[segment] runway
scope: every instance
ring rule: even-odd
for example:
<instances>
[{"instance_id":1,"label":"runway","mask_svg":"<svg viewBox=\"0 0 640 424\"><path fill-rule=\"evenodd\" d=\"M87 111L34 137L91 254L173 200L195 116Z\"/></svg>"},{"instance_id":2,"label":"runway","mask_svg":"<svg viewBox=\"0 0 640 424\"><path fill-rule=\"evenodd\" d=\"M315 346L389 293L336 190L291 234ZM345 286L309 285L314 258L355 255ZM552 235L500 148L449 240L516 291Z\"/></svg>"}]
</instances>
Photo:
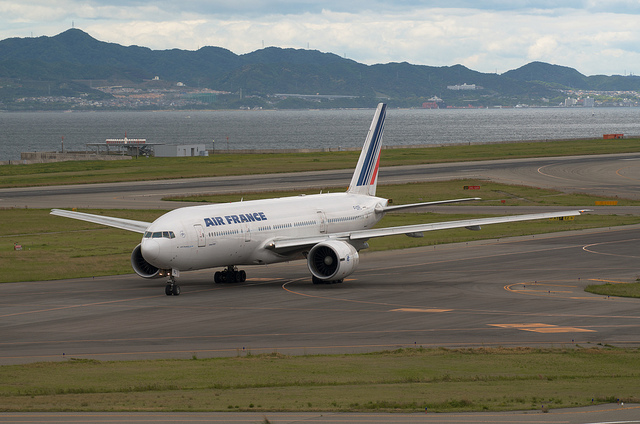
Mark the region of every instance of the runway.
<instances>
[{"instance_id":1,"label":"runway","mask_svg":"<svg viewBox=\"0 0 640 424\"><path fill-rule=\"evenodd\" d=\"M640 299L608 298L583 292L588 283L633 283L640 273L640 225L447 245L361 255L361 267L341 285L312 285L304 261L258 267L247 267L248 278L245 284L213 285L211 272L183 273L180 297L164 296L164 280L145 280L133 275L61 281L3 284L0 320L0 365L79 358L109 360L230 356L271 352L294 354L361 352L417 346L430 347L545 346L549 347L610 345L624 347L640 347Z\"/></svg>"},{"instance_id":2,"label":"runway","mask_svg":"<svg viewBox=\"0 0 640 424\"><path fill-rule=\"evenodd\" d=\"M311 172L169 180L140 182L0 189L0 207L37 208L103 208L170 209L190 205L186 203L162 201L162 197L217 193L240 193L248 191L268 191L302 189L320 189L328 187L348 187L353 169ZM555 189L567 192L582 192L602 196L612 196L640 200L640 153L606 155L516 159L408 166L384 167L384 154L383 150L379 181L381 185L469 178Z\"/></svg>"},{"instance_id":3,"label":"runway","mask_svg":"<svg viewBox=\"0 0 640 424\"><path fill-rule=\"evenodd\" d=\"M274 424L316 423L325 424L358 424L362 423L381 424L413 424L417 423L436 424L458 424L481 423L508 424L581 424L586 423L627 424L640 423L638 416L640 405L636 404L624 405L610 404L593 406L585 408L557 409L544 413L540 411L531 411L468 413L413 413L409 414L399 413L338 413L296 412L292 413L280 412L259 413L233 412L156 413L151 412L129 413L8 413L0 414L0 423L7 424L30 423L142 423L157 422L176 424L185 424L194 422L252 424L268 421Z\"/></svg>"}]
</instances>

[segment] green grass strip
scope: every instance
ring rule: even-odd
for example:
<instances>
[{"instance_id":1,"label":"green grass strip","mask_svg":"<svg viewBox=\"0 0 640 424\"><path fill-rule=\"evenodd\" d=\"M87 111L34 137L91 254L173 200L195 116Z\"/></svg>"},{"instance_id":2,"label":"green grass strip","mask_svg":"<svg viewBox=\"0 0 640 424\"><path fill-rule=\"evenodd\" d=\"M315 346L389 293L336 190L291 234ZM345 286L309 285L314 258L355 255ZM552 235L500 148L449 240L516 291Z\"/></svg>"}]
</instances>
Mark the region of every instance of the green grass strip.
<instances>
[{"instance_id":1,"label":"green grass strip","mask_svg":"<svg viewBox=\"0 0 640 424\"><path fill-rule=\"evenodd\" d=\"M208 157L164 158L144 158L116 161L79 161L13 166L0 166L0 188L34 186L152 180L166 179L169 175L173 178L187 178L340 169L351 169L355 167L360 151L341 152L252 154L215 154ZM605 140L589 139L585 140L561 140L546 142L530 142L448 146L407 149L384 149L381 158L381 166L390 166L499 159L636 152L640 151L640 139Z\"/></svg>"},{"instance_id":2,"label":"green grass strip","mask_svg":"<svg viewBox=\"0 0 640 424\"><path fill-rule=\"evenodd\" d=\"M635 298L640 298L640 282L635 283L607 283L600 285L590 285L585 288L586 292L607 296L611 296Z\"/></svg>"},{"instance_id":3,"label":"green grass strip","mask_svg":"<svg viewBox=\"0 0 640 424\"><path fill-rule=\"evenodd\" d=\"M640 352L636 349L620 349L592 346L588 348L539 349L523 348L499 349L412 349L366 354L301 356L287 356L276 353L229 358L197 359L195 353L192 360L170 360L105 362L90 360L71 360L55 363L40 363L0 367L0 411L314 411L421 412L426 408L433 412L496 411L575 407L619 400L629 403L640 401L637 390L640 377Z\"/></svg>"}]
</instances>

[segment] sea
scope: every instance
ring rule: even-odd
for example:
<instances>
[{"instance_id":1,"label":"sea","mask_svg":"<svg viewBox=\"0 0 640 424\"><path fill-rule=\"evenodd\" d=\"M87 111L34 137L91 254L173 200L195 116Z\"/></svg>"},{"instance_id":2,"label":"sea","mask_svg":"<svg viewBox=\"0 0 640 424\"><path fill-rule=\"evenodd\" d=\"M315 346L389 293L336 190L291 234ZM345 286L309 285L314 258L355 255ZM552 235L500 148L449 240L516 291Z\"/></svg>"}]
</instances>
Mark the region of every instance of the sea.
<instances>
[{"instance_id":1,"label":"sea","mask_svg":"<svg viewBox=\"0 0 640 424\"><path fill-rule=\"evenodd\" d=\"M144 138L149 143L176 144L205 144L207 149L230 150L259 149L352 149L361 147L373 116L374 109L351 110L265 110L209 111L45 112L0 112L0 161L19 160L21 152L46 151L88 151L87 143L102 143L108 138ZM508 109L388 109L383 142L388 146L461 144L512 141L582 138L601 138L603 134L618 133L627 136L640 136L640 108L512 108Z\"/></svg>"}]
</instances>

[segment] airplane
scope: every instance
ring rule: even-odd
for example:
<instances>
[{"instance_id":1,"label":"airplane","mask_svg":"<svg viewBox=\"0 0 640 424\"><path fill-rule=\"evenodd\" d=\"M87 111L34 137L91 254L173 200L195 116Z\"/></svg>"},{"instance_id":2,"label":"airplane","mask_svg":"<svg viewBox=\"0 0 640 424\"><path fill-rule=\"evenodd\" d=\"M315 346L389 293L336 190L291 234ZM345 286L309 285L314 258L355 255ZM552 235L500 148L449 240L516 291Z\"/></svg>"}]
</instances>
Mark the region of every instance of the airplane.
<instances>
[{"instance_id":1,"label":"airplane","mask_svg":"<svg viewBox=\"0 0 640 424\"><path fill-rule=\"evenodd\" d=\"M347 192L309 195L184 207L167 212L151 223L52 208L51 214L100 224L143 234L141 242L132 250L131 261L133 270L143 278L169 277L164 291L166 295L180 295L180 287L175 280L184 271L224 267L213 275L215 283L245 282L246 271L237 269L239 265L261 265L306 258L313 284L340 283L357 269L360 260L359 251L368 247L367 241L372 238L401 234L413 237L422 237L425 231L458 228L480 230L482 225L579 215L586 211L577 210L473 219L382 228L373 227L388 212L424 206L478 200L480 198L467 198L398 205L391 205L389 200L375 196L377 185L383 132L387 106L381 102L376 110Z\"/></svg>"}]
</instances>

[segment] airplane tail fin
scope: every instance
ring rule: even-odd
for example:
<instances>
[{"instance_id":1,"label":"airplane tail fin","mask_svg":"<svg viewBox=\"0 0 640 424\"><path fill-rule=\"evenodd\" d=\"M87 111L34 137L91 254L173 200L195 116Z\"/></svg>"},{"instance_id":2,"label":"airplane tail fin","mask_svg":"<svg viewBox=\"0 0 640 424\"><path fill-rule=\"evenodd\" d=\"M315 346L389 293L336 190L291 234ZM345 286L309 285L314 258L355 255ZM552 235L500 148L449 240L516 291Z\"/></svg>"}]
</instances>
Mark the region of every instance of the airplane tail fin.
<instances>
[{"instance_id":1,"label":"airplane tail fin","mask_svg":"<svg viewBox=\"0 0 640 424\"><path fill-rule=\"evenodd\" d=\"M362 194L374 196L376 192L378 172L382 142L382 137L386 112L386 104L380 103L377 108L354 173L347 193Z\"/></svg>"}]
</instances>

